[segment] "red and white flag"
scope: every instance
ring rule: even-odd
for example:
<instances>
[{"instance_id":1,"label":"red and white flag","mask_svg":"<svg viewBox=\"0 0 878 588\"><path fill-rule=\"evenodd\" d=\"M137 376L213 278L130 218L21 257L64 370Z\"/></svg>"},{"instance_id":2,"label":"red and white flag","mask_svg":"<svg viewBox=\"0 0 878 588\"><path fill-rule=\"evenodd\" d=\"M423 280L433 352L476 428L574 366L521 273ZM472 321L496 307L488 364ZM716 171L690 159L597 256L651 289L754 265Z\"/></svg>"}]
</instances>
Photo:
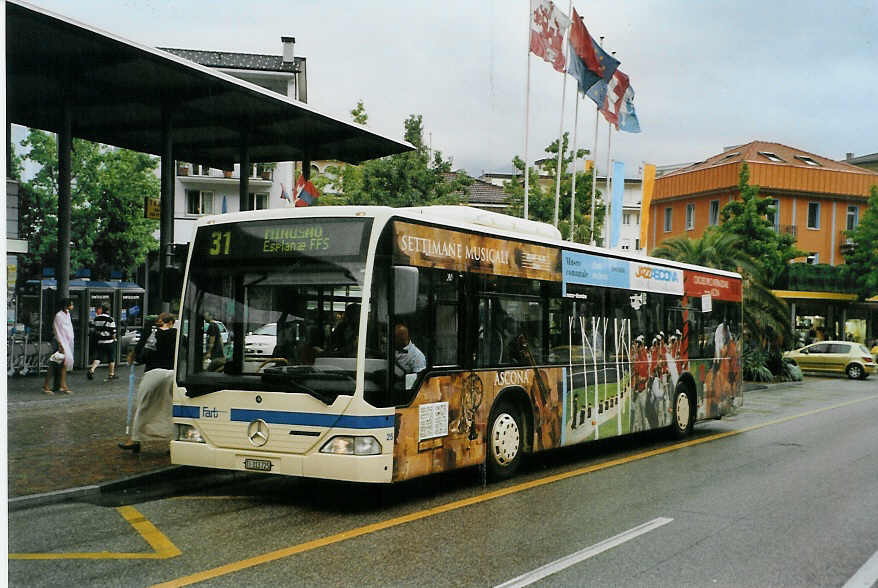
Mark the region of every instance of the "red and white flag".
<instances>
[{"instance_id":1,"label":"red and white flag","mask_svg":"<svg viewBox=\"0 0 878 588\"><path fill-rule=\"evenodd\" d=\"M619 113L624 103L626 93L630 84L629 77L618 69L617 69L608 83L606 95L603 104L600 109L606 120L618 129L619 127Z\"/></svg>"},{"instance_id":2,"label":"red and white flag","mask_svg":"<svg viewBox=\"0 0 878 588\"><path fill-rule=\"evenodd\" d=\"M531 0L530 35L530 51L552 64L555 70L564 73L566 69L566 61L563 46L564 36L570 24L570 18L555 7L551 0Z\"/></svg>"}]
</instances>

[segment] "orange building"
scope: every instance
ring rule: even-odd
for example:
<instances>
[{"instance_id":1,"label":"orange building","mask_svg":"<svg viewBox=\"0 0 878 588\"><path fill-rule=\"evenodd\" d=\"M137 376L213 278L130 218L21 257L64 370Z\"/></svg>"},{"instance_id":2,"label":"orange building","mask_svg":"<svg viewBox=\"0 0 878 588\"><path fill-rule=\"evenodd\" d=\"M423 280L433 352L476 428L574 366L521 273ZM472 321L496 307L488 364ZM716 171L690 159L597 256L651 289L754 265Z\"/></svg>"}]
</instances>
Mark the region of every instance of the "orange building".
<instances>
[{"instance_id":1,"label":"orange building","mask_svg":"<svg viewBox=\"0 0 878 588\"><path fill-rule=\"evenodd\" d=\"M756 141L730 148L699 163L675 169L656 179L646 234L647 252L670 237L699 238L709 226L719 224L722 207L739 196L738 184L742 167L746 161L750 172L750 186L759 186L759 195L775 200L775 211L769 218L777 231L795 235L797 248L808 253L806 257L793 260L817 265L810 268L792 265L784 283L775 286L774 294L788 303L798 343L803 344L820 337L866 342L878 338L878 296L860 303L834 267L844 263L844 255L855 244L843 233L856 227L865 213L871 187L878 184L878 172L846 162L839 162L778 143Z\"/></svg>"},{"instance_id":2,"label":"orange building","mask_svg":"<svg viewBox=\"0 0 878 588\"><path fill-rule=\"evenodd\" d=\"M844 235L844 231L855 227L864 214L871 185L878 185L878 173L848 163L836 161L778 143L756 141L728 149L699 163L673 171L656 179L647 229L647 251L651 250L667 238L685 236L692 238L700 237L709 226L718 224L722 207L737 197L740 172L745 161L750 169L750 185L757 185L761 196L775 199L776 211L771 220L778 231L791 233L796 236L798 248L809 253L808 257L799 261L837 265L843 263L845 249L849 242Z\"/></svg>"}]
</instances>

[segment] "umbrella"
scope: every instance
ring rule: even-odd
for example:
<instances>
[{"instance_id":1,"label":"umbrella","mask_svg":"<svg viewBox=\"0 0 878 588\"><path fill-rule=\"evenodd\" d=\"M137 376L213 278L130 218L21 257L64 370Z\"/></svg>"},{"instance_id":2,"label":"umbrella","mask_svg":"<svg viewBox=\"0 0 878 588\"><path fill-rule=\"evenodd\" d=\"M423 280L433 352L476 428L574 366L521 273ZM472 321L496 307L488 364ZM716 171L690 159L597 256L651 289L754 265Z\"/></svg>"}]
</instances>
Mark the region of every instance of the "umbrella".
<instances>
[{"instance_id":1,"label":"umbrella","mask_svg":"<svg viewBox=\"0 0 878 588\"><path fill-rule=\"evenodd\" d=\"M130 435L131 431L132 409L133 400L135 392L135 364L133 361L130 365L128 399L127 411L126 430L126 435Z\"/></svg>"}]
</instances>

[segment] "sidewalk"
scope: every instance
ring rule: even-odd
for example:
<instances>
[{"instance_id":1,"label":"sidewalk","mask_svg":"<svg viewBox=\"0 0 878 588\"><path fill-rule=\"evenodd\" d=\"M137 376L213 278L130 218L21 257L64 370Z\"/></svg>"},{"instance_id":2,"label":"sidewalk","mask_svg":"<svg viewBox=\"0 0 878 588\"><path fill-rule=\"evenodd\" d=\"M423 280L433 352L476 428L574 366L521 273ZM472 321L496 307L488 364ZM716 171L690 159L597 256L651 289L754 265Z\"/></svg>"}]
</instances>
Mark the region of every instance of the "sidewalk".
<instances>
[{"instance_id":1,"label":"sidewalk","mask_svg":"<svg viewBox=\"0 0 878 588\"><path fill-rule=\"evenodd\" d=\"M116 370L119 378L105 383L108 372L106 367L98 368L94 380L88 380L84 368L68 373L67 382L74 395L68 395L58 392L52 397L42 393L43 376L7 377L7 405L9 498L17 497L95 485L170 467L167 442L145 442L139 455L118 448L116 444L126 440L126 424L129 382L129 365L123 364ZM135 371L138 384L143 372L143 366L136 366Z\"/></svg>"}]
</instances>

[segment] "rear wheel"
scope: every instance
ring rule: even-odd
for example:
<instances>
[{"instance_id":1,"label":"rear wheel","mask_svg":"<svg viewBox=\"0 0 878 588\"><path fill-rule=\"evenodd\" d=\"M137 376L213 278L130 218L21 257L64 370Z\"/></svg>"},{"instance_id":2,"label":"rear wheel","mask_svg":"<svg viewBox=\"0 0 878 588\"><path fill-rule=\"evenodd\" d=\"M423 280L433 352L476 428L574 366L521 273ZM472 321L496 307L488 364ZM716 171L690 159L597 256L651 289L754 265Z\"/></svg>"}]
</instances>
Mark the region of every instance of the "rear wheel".
<instances>
[{"instance_id":1,"label":"rear wheel","mask_svg":"<svg viewBox=\"0 0 878 588\"><path fill-rule=\"evenodd\" d=\"M515 474L520 464L523 450L522 428L520 412L513 404L507 401L502 401L494 405L489 420L486 463L488 476L493 480L501 480L510 478Z\"/></svg>"},{"instance_id":2,"label":"rear wheel","mask_svg":"<svg viewBox=\"0 0 878 588\"><path fill-rule=\"evenodd\" d=\"M671 430L674 438L680 439L690 435L693 429L694 421L692 414L693 399L688 386L680 381L675 389Z\"/></svg>"},{"instance_id":3,"label":"rear wheel","mask_svg":"<svg viewBox=\"0 0 878 588\"><path fill-rule=\"evenodd\" d=\"M866 375L865 371L861 365L855 363L849 364L846 370L847 376L851 379L863 379Z\"/></svg>"}]
</instances>

